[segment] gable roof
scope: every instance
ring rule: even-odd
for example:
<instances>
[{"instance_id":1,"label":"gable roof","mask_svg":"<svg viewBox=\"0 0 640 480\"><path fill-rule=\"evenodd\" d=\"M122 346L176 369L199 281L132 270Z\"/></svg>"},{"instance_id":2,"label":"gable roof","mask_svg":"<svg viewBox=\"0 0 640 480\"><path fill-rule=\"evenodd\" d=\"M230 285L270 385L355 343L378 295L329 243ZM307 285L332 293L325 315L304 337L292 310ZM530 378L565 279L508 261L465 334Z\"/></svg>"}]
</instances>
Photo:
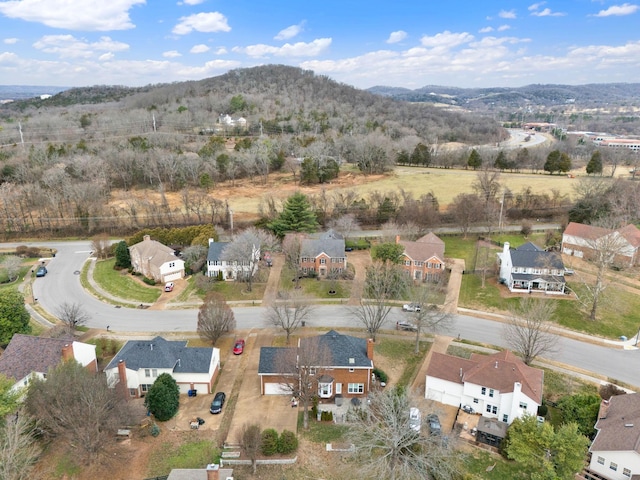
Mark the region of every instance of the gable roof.
<instances>
[{"instance_id":1,"label":"gable roof","mask_svg":"<svg viewBox=\"0 0 640 480\"><path fill-rule=\"evenodd\" d=\"M144 368L154 368L171 369L176 373L208 373L214 348L209 347L189 348L186 341L169 341L159 336L151 340L138 340L128 341L109 363L105 370L116 368L120 360L124 360L128 369L137 370Z\"/></svg>"},{"instance_id":2,"label":"gable roof","mask_svg":"<svg viewBox=\"0 0 640 480\"><path fill-rule=\"evenodd\" d=\"M430 232L416 241L401 241L397 236L397 243L404 247L404 255L415 261L426 261L434 257L438 258L442 262L444 262L444 257L445 245L443 241L439 239L436 235Z\"/></svg>"},{"instance_id":3,"label":"gable roof","mask_svg":"<svg viewBox=\"0 0 640 480\"><path fill-rule=\"evenodd\" d=\"M332 229L330 229L325 232L319 232L308 234L309 238L316 239L326 240L333 239L344 239L344 236L338 232Z\"/></svg>"},{"instance_id":4,"label":"gable roof","mask_svg":"<svg viewBox=\"0 0 640 480\"><path fill-rule=\"evenodd\" d=\"M531 242L528 242L523 245L513 250L510 250L511 259L513 267L535 267L553 269L563 270L564 266L561 255L557 252L546 252Z\"/></svg>"},{"instance_id":5,"label":"gable roof","mask_svg":"<svg viewBox=\"0 0 640 480\"><path fill-rule=\"evenodd\" d=\"M471 359L464 359L457 357L433 352L431 361L427 371L428 376L462 384L467 382L498 390L501 394L513 392L515 383L519 381L523 393L538 403L542 403L543 383L543 371L539 369L528 366L510 351L506 350L490 355L472 354Z\"/></svg>"},{"instance_id":6,"label":"gable roof","mask_svg":"<svg viewBox=\"0 0 640 480\"><path fill-rule=\"evenodd\" d=\"M291 347L261 347L260 352L260 356L258 370L258 374L261 374L295 373L293 372L285 372L279 371L284 367L288 366L288 362L278 362L277 360L278 356L287 354L287 351L295 352L295 348Z\"/></svg>"},{"instance_id":7,"label":"gable roof","mask_svg":"<svg viewBox=\"0 0 640 480\"><path fill-rule=\"evenodd\" d=\"M231 242L210 242L208 251L207 260L208 262L217 261L221 261L221 255L224 249Z\"/></svg>"},{"instance_id":8,"label":"gable roof","mask_svg":"<svg viewBox=\"0 0 640 480\"><path fill-rule=\"evenodd\" d=\"M19 334L14 334L4 353L0 358L0 373L17 381L24 378L33 372L46 373L60 363L62 358L62 350L65 346L74 343L73 338L48 338Z\"/></svg>"},{"instance_id":9,"label":"gable roof","mask_svg":"<svg viewBox=\"0 0 640 480\"><path fill-rule=\"evenodd\" d=\"M323 253L327 255L331 258L345 258L345 243L344 239L339 239L330 237L328 238L315 239L309 238L302 238L300 242L301 246L301 257L310 257L314 258Z\"/></svg>"},{"instance_id":10,"label":"gable roof","mask_svg":"<svg viewBox=\"0 0 640 480\"><path fill-rule=\"evenodd\" d=\"M611 396L608 404L603 400L595 427L598 432L590 448L591 451L635 451L640 453L640 395L636 393Z\"/></svg>"},{"instance_id":11,"label":"gable roof","mask_svg":"<svg viewBox=\"0 0 640 480\"><path fill-rule=\"evenodd\" d=\"M631 245L635 248L640 247L640 230L633 224L629 224L624 227L620 228L617 230L627 241Z\"/></svg>"},{"instance_id":12,"label":"gable roof","mask_svg":"<svg viewBox=\"0 0 640 480\"><path fill-rule=\"evenodd\" d=\"M165 263L178 260L182 261L175 255L175 251L171 248L159 242L146 237L143 241L133 245L129 248L136 251L141 259L147 261L151 264L160 267Z\"/></svg>"},{"instance_id":13,"label":"gable roof","mask_svg":"<svg viewBox=\"0 0 640 480\"><path fill-rule=\"evenodd\" d=\"M611 230L604 228L580 223L570 222L565 229L563 234L585 239L586 240L596 240L612 232Z\"/></svg>"}]
</instances>

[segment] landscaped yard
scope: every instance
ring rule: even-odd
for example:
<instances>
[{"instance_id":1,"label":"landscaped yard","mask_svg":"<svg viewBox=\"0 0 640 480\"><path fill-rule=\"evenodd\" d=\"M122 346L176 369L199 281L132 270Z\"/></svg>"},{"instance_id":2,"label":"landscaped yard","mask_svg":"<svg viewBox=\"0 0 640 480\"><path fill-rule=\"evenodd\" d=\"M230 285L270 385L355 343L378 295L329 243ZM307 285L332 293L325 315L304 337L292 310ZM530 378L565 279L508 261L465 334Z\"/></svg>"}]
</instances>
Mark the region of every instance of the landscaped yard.
<instances>
[{"instance_id":1,"label":"landscaped yard","mask_svg":"<svg viewBox=\"0 0 640 480\"><path fill-rule=\"evenodd\" d=\"M94 272L94 279L101 288L115 297L136 302L145 303L154 303L162 293L161 286L149 286L134 278L125 270L114 270L115 259L112 259L96 262Z\"/></svg>"}]
</instances>

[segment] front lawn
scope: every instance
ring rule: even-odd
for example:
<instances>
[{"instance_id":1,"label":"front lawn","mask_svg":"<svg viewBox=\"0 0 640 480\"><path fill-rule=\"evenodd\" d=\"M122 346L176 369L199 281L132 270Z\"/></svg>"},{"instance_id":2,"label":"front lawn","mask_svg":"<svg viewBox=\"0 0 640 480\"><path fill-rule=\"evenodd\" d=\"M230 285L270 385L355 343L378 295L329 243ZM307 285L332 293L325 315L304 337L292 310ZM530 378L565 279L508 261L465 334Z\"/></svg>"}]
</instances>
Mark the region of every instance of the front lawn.
<instances>
[{"instance_id":1,"label":"front lawn","mask_svg":"<svg viewBox=\"0 0 640 480\"><path fill-rule=\"evenodd\" d=\"M251 291L247 291L248 284L244 282L228 281L214 281L209 285L210 291L214 291L222 295L226 301L245 301L262 300L266 287L266 283L252 283L252 287Z\"/></svg>"},{"instance_id":2,"label":"front lawn","mask_svg":"<svg viewBox=\"0 0 640 480\"><path fill-rule=\"evenodd\" d=\"M145 285L133 278L126 270L122 271L114 269L115 259L110 259L96 262L94 272L94 279L99 286L105 291L118 298L135 302L146 303L153 303L158 299L161 294L161 288Z\"/></svg>"},{"instance_id":3,"label":"front lawn","mask_svg":"<svg viewBox=\"0 0 640 480\"><path fill-rule=\"evenodd\" d=\"M168 442L164 443L162 448L155 449L149 463L148 477L156 477L169 474L172 469L199 469L208 464L213 463L220 454L219 450L215 447L213 442L209 440L197 440L183 443L177 447Z\"/></svg>"}]
</instances>

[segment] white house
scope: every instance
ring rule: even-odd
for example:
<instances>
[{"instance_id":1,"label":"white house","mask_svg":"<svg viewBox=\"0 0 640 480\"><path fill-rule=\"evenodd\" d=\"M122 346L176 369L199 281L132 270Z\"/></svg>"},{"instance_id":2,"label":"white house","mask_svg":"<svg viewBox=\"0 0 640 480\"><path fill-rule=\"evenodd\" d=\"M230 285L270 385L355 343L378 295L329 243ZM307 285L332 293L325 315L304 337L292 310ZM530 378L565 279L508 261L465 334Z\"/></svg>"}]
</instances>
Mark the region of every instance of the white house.
<instances>
[{"instance_id":1,"label":"white house","mask_svg":"<svg viewBox=\"0 0 640 480\"><path fill-rule=\"evenodd\" d=\"M48 338L19 334L15 334L12 338L5 351L0 358L0 374L16 381L11 390L17 391L28 386L29 382L35 378L44 379L49 369L54 368L63 361L73 359L92 372L97 372L96 345L75 341L71 338Z\"/></svg>"},{"instance_id":2,"label":"white house","mask_svg":"<svg viewBox=\"0 0 640 480\"><path fill-rule=\"evenodd\" d=\"M572 222L570 222L563 233L562 244L562 253L580 258L590 259L596 256L598 251L614 255L614 263L623 267L638 265L640 261L640 230L632 223L616 230L612 230L600 227Z\"/></svg>"},{"instance_id":3,"label":"white house","mask_svg":"<svg viewBox=\"0 0 640 480\"><path fill-rule=\"evenodd\" d=\"M537 415L537 409L542 404L543 381L543 370L528 366L511 352L507 350L490 355L472 354L471 359L466 359L434 352L427 370L425 392L425 398L453 406L470 405L484 417L496 419L509 425L513 420L526 414Z\"/></svg>"},{"instance_id":4,"label":"white house","mask_svg":"<svg viewBox=\"0 0 640 480\"><path fill-rule=\"evenodd\" d=\"M236 280L245 277L252 276L256 273L261 253L259 248L253 247L250 258L233 261L226 259L225 252L226 248L231 242L216 242L212 239L209 239L209 246L207 258L207 276L212 277L218 277L221 271L223 280Z\"/></svg>"},{"instance_id":5,"label":"white house","mask_svg":"<svg viewBox=\"0 0 640 480\"><path fill-rule=\"evenodd\" d=\"M587 480L626 480L640 478L640 395L636 393L613 396L607 401L602 402L595 427L597 434L590 447L591 458L588 468L582 473L582 477Z\"/></svg>"},{"instance_id":6,"label":"white house","mask_svg":"<svg viewBox=\"0 0 640 480\"><path fill-rule=\"evenodd\" d=\"M175 251L159 242L151 239L149 235L145 235L142 242L133 245L129 248L131 259L131 263L135 271L141 273L147 277L153 279L157 282L163 283L176 280L183 278L185 274L184 261L175 255Z\"/></svg>"},{"instance_id":7,"label":"white house","mask_svg":"<svg viewBox=\"0 0 640 480\"><path fill-rule=\"evenodd\" d=\"M498 253L499 271L500 282L505 284L511 292L518 293L536 292L548 294L564 294L566 283L564 276L564 265L560 254L556 252L547 252L530 242L511 250L509 242L505 242L503 251Z\"/></svg>"},{"instance_id":8,"label":"white house","mask_svg":"<svg viewBox=\"0 0 640 480\"><path fill-rule=\"evenodd\" d=\"M104 371L111 386L126 385L129 397L141 397L150 389L158 376L164 373L170 374L177 382L181 393L188 393L189 390L204 394L211 393L213 385L220 369L220 352L218 348L198 347L188 347L186 341L170 341L158 336L151 340L138 340L128 341L106 367Z\"/></svg>"}]
</instances>

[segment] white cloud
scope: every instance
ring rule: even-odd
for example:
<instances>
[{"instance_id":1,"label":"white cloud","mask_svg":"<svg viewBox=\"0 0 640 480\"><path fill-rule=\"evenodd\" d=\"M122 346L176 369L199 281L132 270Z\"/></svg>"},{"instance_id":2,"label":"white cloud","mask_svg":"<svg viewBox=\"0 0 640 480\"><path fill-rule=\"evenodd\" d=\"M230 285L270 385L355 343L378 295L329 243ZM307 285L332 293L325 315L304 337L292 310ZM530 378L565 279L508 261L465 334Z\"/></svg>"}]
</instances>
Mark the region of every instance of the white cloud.
<instances>
[{"instance_id":1,"label":"white cloud","mask_svg":"<svg viewBox=\"0 0 640 480\"><path fill-rule=\"evenodd\" d=\"M65 29L91 31L103 31L131 29L135 27L129 16L129 11L133 6L146 3L147 0L11 0L0 2L0 13L10 18L17 18L27 21L41 23L50 27Z\"/></svg>"},{"instance_id":2,"label":"white cloud","mask_svg":"<svg viewBox=\"0 0 640 480\"><path fill-rule=\"evenodd\" d=\"M530 11L535 11L537 10L545 4L546 4L546 1L542 1L542 2L535 3L529 6L528 9Z\"/></svg>"},{"instance_id":3,"label":"white cloud","mask_svg":"<svg viewBox=\"0 0 640 480\"><path fill-rule=\"evenodd\" d=\"M183 56L177 51L175 50L169 50L171 51L166 51L162 53L162 56L166 58L175 58Z\"/></svg>"},{"instance_id":4,"label":"white cloud","mask_svg":"<svg viewBox=\"0 0 640 480\"><path fill-rule=\"evenodd\" d=\"M538 11L534 11L530 14L533 16L543 17L548 16L565 16L566 14L567 13L557 12L552 12L550 8L545 8L542 10Z\"/></svg>"},{"instance_id":5,"label":"white cloud","mask_svg":"<svg viewBox=\"0 0 640 480\"><path fill-rule=\"evenodd\" d=\"M296 36L302 32L303 28L305 22L301 22L301 23L296 25L292 25L280 31L274 38L276 40L287 40L292 38Z\"/></svg>"},{"instance_id":6,"label":"white cloud","mask_svg":"<svg viewBox=\"0 0 640 480\"><path fill-rule=\"evenodd\" d=\"M182 4L183 3L187 5L197 5L203 3L204 3L205 0L183 0Z\"/></svg>"},{"instance_id":7,"label":"white cloud","mask_svg":"<svg viewBox=\"0 0 640 480\"><path fill-rule=\"evenodd\" d=\"M449 31L445 31L432 36L423 36L421 39L422 46L429 48L451 48L470 41L475 37L467 32L453 33Z\"/></svg>"},{"instance_id":8,"label":"white cloud","mask_svg":"<svg viewBox=\"0 0 640 480\"><path fill-rule=\"evenodd\" d=\"M100 61L108 61L112 60L115 56L112 52L108 52L99 56L98 59Z\"/></svg>"},{"instance_id":9,"label":"white cloud","mask_svg":"<svg viewBox=\"0 0 640 480\"><path fill-rule=\"evenodd\" d=\"M195 45L190 49L190 53L196 54L200 53L204 53L210 50L210 47L204 44L197 44L199 45Z\"/></svg>"},{"instance_id":10,"label":"white cloud","mask_svg":"<svg viewBox=\"0 0 640 480\"><path fill-rule=\"evenodd\" d=\"M71 35L46 35L34 43L32 47L47 53L57 54L62 58L90 58L94 56L97 51L102 52L124 51L129 49L129 45L125 43L115 41L106 36L101 37L99 41L90 43L83 40L78 39Z\"/></svg>"},{"instance_id":11,"label":"white cloud","mask_svg":"<svg viewBox=\"0 0 640 480\"><path fill-rule=\"evenodd\" d=\"M217 55L223 55L228 54L228 50L224 47L220 47L216 49L214 53Z\"/></svg>"},{"instance_id":12,"label":"white cloud","mask_svg":"<svg viewBox=\"0 0 640 480\"><path fill-rule=\"evenodd\" d=\"M497 28L497 32L498 31L500 32L508 30L511 28L510 26L505 24L506 25L502 25Z\"/></svg>"},{"instance_id":13,"label":"white cloud","mask_svg":"<svg viewBox=\"0 0 640 480\"><path fill-rule=\"evenodd\" d=\"M319 55L331 45L332 38L321 38L309 43L301 42L293 44L287 43L280 47L272 46L264 44L259 44L242 47L235 47L231 50L238 53L244 53L252 57L280 56L283 57L307 57Z\"/></svg>"},{"instance_id":14,"label":"white cloud","mask_svg":"<svg viewBox=\"0 0 640 480\"><path fill-rule=\"evenodd\" d=\"M10 45L15 44L20 40L17 38L5 38L3 41L4 44L8 44Z\"/></svg>"},{"instance_id":15,"label":"white cloud","mask_svg":"<svg viewBox=\"0 0 640 480\"><path fill-rule=\"evenodd\" d=\"M507 11L505 10L503 10L499 12L498 16L501 18L509 19L513 19L517 18L517 16L515 10L511 10Z\"/></svg>"},{"instance_id":16,"label":"white cloud","mask_svg":"<svg viewBox=\"0 0 640 480\"><path fill-rule=\"evenodd\" d=\"M402 41L403 40L407 37L407 33L405 31L399 30L400 31L395 31L391 33L389 37L386 41L386 43L391 44L397 43Z\"/></svg>"},{"instance_id":17,"label":"white cloud","mask_svg":"<svg viewBox=\"0 0 640 480\"><path fill-rule=\"evenodd\" d=\"M227 18L219 12L209 12L207 13L200 13L187 16L181 17L179 23L173 28L172 33L179 35L183 35L191 33L192 31L205 32L227 32L231 30L227 22Z\"/></svg>"},{"instance_id":18,"label":"white cloud","mask_svg":"<svg viewBox=\"0 0 640 480\"><path fill-rule=\"evenodd\" d=\"M616 5L612 6L605 10L602 10L593 16L599 17L616 16L620 16L629 15L634 13L639 10L639 6L634 4L625 3L621 5Z\"/></svg>"},{"instance_id":19,"label":"white cloud","mask_svg":"<svg viewBox=\"0 0 640 480\"><path fill-rule=\"evenodd\" d=\"M489 26L485 27L484 27L479 30L479 33L489 33L493 31L494 30L493 27Z\"/></svg>"}]
</instances>

